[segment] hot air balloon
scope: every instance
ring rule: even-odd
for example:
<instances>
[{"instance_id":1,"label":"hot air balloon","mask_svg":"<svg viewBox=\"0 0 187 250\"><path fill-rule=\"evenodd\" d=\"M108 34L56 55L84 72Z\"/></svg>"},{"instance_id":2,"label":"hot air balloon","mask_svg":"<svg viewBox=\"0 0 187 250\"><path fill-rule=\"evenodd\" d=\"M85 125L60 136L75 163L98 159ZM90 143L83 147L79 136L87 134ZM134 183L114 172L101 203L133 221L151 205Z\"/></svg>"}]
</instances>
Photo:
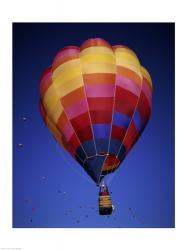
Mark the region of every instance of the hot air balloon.
<instances>
[{"instance_id":1,"label":"hot air balloon","mask_svg":"<svg viewBox=\"0 0 187 250\"><path fill-rule=\"evenodd\" d=\"M54 137L63 148L70 153L73 158L78 162L97 185L100 186L99 199L99 210L100 214L110 214L112 211L112 204L107 187L103 193L102 186L106 187L105 176L112 173L117 170L135 143L142 133L148 122L151 112L152 84L151 77L146 69L142 67L136 54L128 47L121 45L112 46L106 41L100 38L86 40L80 47L73 46L69 46L60 50L55 57L51 65L42 75L40 83L40 111L44 121Z\"/></svg>"}]
</instances>

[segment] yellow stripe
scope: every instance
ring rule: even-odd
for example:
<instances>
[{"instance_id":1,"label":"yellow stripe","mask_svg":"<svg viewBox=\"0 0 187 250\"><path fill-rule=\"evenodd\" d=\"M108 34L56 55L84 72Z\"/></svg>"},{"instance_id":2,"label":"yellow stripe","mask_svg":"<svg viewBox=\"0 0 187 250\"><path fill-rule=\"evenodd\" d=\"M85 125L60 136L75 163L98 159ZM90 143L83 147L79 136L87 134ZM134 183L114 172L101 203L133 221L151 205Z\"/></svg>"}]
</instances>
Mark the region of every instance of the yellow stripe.
<instances>
[{"instance_id":1,"label":"yellow stripe","mask_svg":"<svg viewBox=\"0 0 187 250\"><path fill-rule=\"evenodd\" d=\"M56 91L60 96L61 97L65 96L71 92L72 92L77 89L83 86L84 85L82 77L82 75L80 76L79 74L79 76L74 78L69 81L64 82L60 84L56 82L54 82L54 85L56 89Z\"/></svg>"},{"instance_id":2,"label":"yellow stripe","mask_svg":"<svg viewBox=\"0 0 187 250\"><path fill-rule=\"evenodd\" d=\"M101 199L110 199L110 196L108 195L103 195L105 196L100 196Z\"/></svg>"},{"instance_id":3,"label":"yellow stripe","mask_svg":"<svg viewBox=\"0 0 187 250\"><path fill-rule=\"evenodd\" d=\"M150 75L148 71L142 66L141 65L141 70L143 77L145 77L147 80L151 88L152 88L152 80Z\"/></svg>"},{"instance_id":4,"label":"yellow stripe","mask_svg":"<svg viewBox=\"0 0 187 250\"><path fill-rule=\"evenodd\" d=\"M110 205L112 205L111 201L110 203L105 203L101 204L100 202L100 207L112 206Z\"/></svg>"},{"instance_id":5,"label":"yellow stripe","mask_svg":"<svg viewBox=\"0 0 187 250\"><path fill-rule=\"evenodd\" d=\"M105 171L110 170L115 168L119 165L118 164L114 164L112 165L108 165L103 168L103 169L107 169L102 171Z\"/></svg>"},{"instance_id":6,"label":"yellow stripe","mask_svg":"<svg viewBox=\"0 0 187 250\"><path fill-rule=\"evenodd\" d=\"M137 54L136 56L135 52L130 49L126 48L117 48L113 51L116 53L120 52L124 52L129 54L137 58L138 60Z\"/></svg>"},{"instance_id":7,"label":"yellow stripe","mask_svg":"<svg viewBox=\"0 0 187 250\"><path fill-rule=\"evenodd\" d=\"M116 73L116 65L104 63L93 63L91 64L86 64L82 66L82 70L83 74L101 73Z\"/></svg>"},{"instance_id":8,"label":"yellow stripe","mask_svg":"<svg viewBox=\"0 0 187 250\"><path fill-rule=\"evenodd\" d=\"M53 84L51 85L50 86L45 93L43 100L44 105L46 110L49 111L51 111L56 105L59 100L59 97L57 95L54 87Z\"/></svg>"},{"instance_id":9,"label":"yellow stripe","mask_svg":"<svg viewBox=\"0 0 187 250\"><path fill-rule=\"evenodd\" d=\"M56 68L53 72L52 79L53 77L53 81L54 80L63 74L63 75L66 74L71 74L72 71L77 71L81 72L80 59L72 59L74 60L70 60L64 63L63 63Z\"/></svg>"},{"instance_id":10,"label":"yellow stripe","mask_svg":"<svg viewBox=\"0 0 187 250\"><path fill-rule=\"evenodd\" d=\"M94 54L105 54L114 55L114 53L112 49L102 46L98 46L96 47L90 47L85 49L80 52L80 57L85 56L83 55Z\"/></svg>"},{"instance_id":11,"label":"yellow stripe","mask_svg":"<svg viewBox=\"0 0 187 250\"><path fill-rule=\"evenodd\" d=\"M115 52L117 62L119 60L123 60L127 61L132 64L137 65L135 66L140 67L140 63L138 59L138 58L131 54L123 52Z\"/></svg>"},{"instance_id":12,"label":"yellow stripe","mask_svg":"<svg viewBox=\"0 0 187 250\"><path fill-rule=\"evenodd\" d=\"M112 204L109 204L105 205L100 205L100 208L106 208L104 207L109 208L110 208Z\"/></svg>"},{"instance_id":13,"label":"yellow stripe","mask_svg":"<svg viewBox=\"0 0 187 250\"><path fill-rule=\"evenodd\" d=\"M114 56L107 54L96 54L92 55L94 54L89 55L91 54L83 56L81 58L81 62L82 64L95 63L108 63L115 64L115 56L113 55Z\"/></svg>"},{"instance_id":14,"label":"yellow stripe","mask_svg":"<svg viewBox=\"0 0 187 250\"><path fill-rule=\"evenodd\" d=\"M111 202L111 199L107 199L109 200L100 200L101 203L110 202Z\"/></svg>"},{"instance_id":15,"label":"yellow stripe","mask_svg":"<svg viewBox=\"0 0 187 250\"><path fill-rule=\"evenodd\" d=\"M110 202L111 201L111 197L110 199L100 199L100 202Z\"/></svg>"},{"instance_id":16,"label":"yellow stripe","mask_svg":"<svg viewBox=\"0 0 187 250\"><path fill-rule=\"evenodd\" d=\"M69 81L74 78L80 75L81 75L82 72L80 67L76 67L78 68L72 68L65 72L63 72L63 70L58 72L58 76L57 74L56 77L53 77L53 74L52 77L52 78L55 84L60 84Z\"/></svg>"},{"instance_id":17,"label":"yellow stripe","mask_svg":"<svg viewBox=\"0 0 187 250\"><path fill-rule=\"evenodd\" d=\"M133 71L139 75L142 80L141 67L139 60L134 55L124 52L115 52L116 58L116 64L120 66L125 67Z\"/></svg>"},{"instance_id":18,"label":"yellow stripe","mask_svg":"<svg viewBox=\"0 0 187 250\"><path fill-rule=\"evenodd\" d=\"M50 118L55 123L57 122L63 110L58 93L53 85L53 83L48 89L45 94L43 99L43 103L46 111Z\"/></svg>"},{"instance_id":19,"label":"yellow stripe","mask_svg":"<svg viewBox=\"0 0 187 250\"><path fill-rule=\"evenodd\" d=\"M106 203L111 202L111 199L107 200L100 200L100 203Z\"/></svg>"},{"instance_id":20,"label":"yellow stripe","mask_svg":"<svg viewBox=\"0 0 187 250\"><path fill-rule=\"evenodd\" d=\"M56 127L50 120L47 116L46 119L46 124L48 128L51 132L52 134L58 142L60 145L64 147L64 146L62 142L61 135L57 128Z\"/></svg>"},{"instance_id":21,"label":"yellow stripe","mask_svg":"<svg viewBox=\"0 0 187 250\"><path fill-rule=\"evenodd\" d=\"M110 201L108 202L100 202L100 205L109 205L113 202Z\"/></svg>"}]
</instances>

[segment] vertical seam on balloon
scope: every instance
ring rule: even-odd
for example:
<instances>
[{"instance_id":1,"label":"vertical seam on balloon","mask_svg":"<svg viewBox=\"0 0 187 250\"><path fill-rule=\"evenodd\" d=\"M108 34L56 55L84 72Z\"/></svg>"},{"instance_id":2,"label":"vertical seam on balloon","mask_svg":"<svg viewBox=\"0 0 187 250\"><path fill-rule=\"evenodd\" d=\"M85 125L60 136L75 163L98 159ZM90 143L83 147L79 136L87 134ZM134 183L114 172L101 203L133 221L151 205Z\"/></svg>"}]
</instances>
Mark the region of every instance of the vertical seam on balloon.
<instances>
[{"instance_id":1,"label":"vertical seam on balloon","mask_svg":"<svg viewBox=\"0 0 187 250\"><path fill-rule=\"evenodd\" d=\"M54 126L58 131L61 135L61 132L54 122L51 118L51 117L47 115L47 114L46 112L46 116L49 120ZM78 156L75 150L75 154L81 161L82 162L83 162L81 158L80 159L79 154ZM66 151L71 155L65 147L65 143L64 146L65 151ZM69 145L72 149L74 151L73 147L69 144ZM63 145L63 142L61 138L62 143ZM47 125L46 122L45 124ZM42 102L43 104L43 101ZM45 106L44 107L45 109ZM56 138L55 139L56 141Z\"/></svg>"},{"instance_id":2,"label":"vertical seam on balloon","mask_svg":"<svg viewBox=\"0 0 187 250\"><path fill-rule=\"evenodd\" d=\"M81 142L78 136L75 131L74 127L73 127L71 122L66 112L65 111L64 107L63 106L62 102L60 102L60 103L63 108L65 114L67 118L67 119L69 122L77 138L80 143L80 145L85 154L86 157L88 157L83 147L82 146ZM60 98L58 99L62 98L57 94L55 86L53 85L55 92L55 94Z\"/></svg>"},{"instance_id":3,"label":"vertical seam on balloon","mask_svg":"<svg viewBox=\"0 0 187 250\"><path fill-rule=\"evenodd\" d=\"M78 172L80 171L76 171L76 168L73 168L72 165L73 164L70 164L68 160L65 159L64 155L62 155L62 151L58 148L58 144L56 144L56 146L58 150L59 154L61 157L61 159L62 157L64 161L69 165L71 169L73 169L74 173L75 172L80 176L86 180L90 183L93 183L93 181L90 181L92 180L86 178L85 176L80 173Z\"/></svg>"},{"instance_id":4,"label":"vertical seam on balloon","mask_svg":"<svg viewBox=\"0 0 187 250\"><path fill-rule=\"evenodd\" d=\"M97 154L97 149L95 140L95 136L93 130L92 122L90 114L89 106L88 103L87 96L85 88L85 84L84 81L82 68L81 59L80 50L79 53L80 67L82 74L83 87L84 89L85 97L87 105L88 113L90 121L90 126L92 133L93 140L95 149L96 156Z\"/></svg>"},{"instance_id":5,"label":"vertical seam on balloon","mask_svg":"<svg viewBox=\"0 0 187 250\"><path fill-rule=\"evenodd\" d=\"M106 156L102 165L99 177L99 181L98 183L100 182L100 178L102 173L102 170L104 166L106 160L109 154L110 144L110 143L112 132L113 117L114 111L115 102L116 88L116 79L117 71L116 60L116 56L114 51L112 47L111 49L114 55L115 61L115 65L116 69L115 78L114 95L114 98L112 111L112 115L111 124L110 131L109 140L107 152ZM107 172L108 174L108 169Z\"/></svg>"},{"instance_id":6,"label":"vertical seam on balloon","mask_svg":"<svg viewBox=\"0 0 187 250\"><path fill-rule=\"evenodd\" d=\"M116 158L114 164L115 166L116 161L122 146L125 139L128 133L128 131L133 120L135 114L138 107L139 102L142 91L143 81L143 76L142 74L141 87L140 92L136 105L134 109L133 116L132 114L131 119L129 125L122 141L121 146L120 145L117 155L116 153ZM120 163L120 160L116 167L115 169L114 167L114 171L110 172L112 173L116 170Z\"/></svg>"}]
</instances>

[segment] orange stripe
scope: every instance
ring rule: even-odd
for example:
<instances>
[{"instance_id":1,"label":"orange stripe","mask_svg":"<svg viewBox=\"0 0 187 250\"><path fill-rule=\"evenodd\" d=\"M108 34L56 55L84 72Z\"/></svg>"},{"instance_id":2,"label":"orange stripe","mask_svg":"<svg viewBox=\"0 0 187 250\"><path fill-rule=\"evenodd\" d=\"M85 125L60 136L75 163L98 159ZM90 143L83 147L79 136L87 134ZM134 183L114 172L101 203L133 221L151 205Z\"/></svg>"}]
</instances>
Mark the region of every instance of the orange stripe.
<instances>
[{"instance_id":1,"label":"orange stripe","mask_svg":"<svg viewBox=\"0 0 187 250\"><path fill-rule=\"evenodd\" d=\"M115 169L118 165L119 163L119 159L117 158L113 155L109 155L106 159L104 165L102 169L102 171L107 171Z\"/></svg>"},{"instance_id":2,"label":"orange stripe","mask_svg":"<svg viewBox=\"0 0 187 250\"><path fill-rule=\"evenodd\" d=\"M56 125L59 130L62 131L65 125L68 121L66 114L63 112L62 113L58 120L57 125Z\"/></svg>"},{"instance_id":3,"label":"orange stripe","mask_svg":"<svg viewBox=\"0 0 187 250\"><path fill-rule=\"evenodd\" d=\"M95 73L91 74L83 74L83 79L85 84L114 84L115 82L115 74L111 73Z\"/></svg>"},{"instance_id":4,"label":"orange stripe","mask_svg":"<svg viewBox=\"0 0 187 250\"><path fill-rule=\"evenodd\" d=\"M117 164L113 165L109 166L111 165L105 165L102 169L103 173L105 171L113 170L117 168Z\"/></svg>"},{"instance_id":5,"label":"orange stripe","mask_svg":"<svg viewBox=\"0 0 187 250\"><path fill-rule=\"evenodd\" d=\"M135 82L139 85L140 85L142 80L141 79L139 75L138 75L133 71L124 67L118 66L117 67L117 74L118 74L130 79L131 80Z\"/></svg>"},{"instance_id":6,"label":"orange stripe","mask_svg":"<svg viewBox=\"0 0 187 250\"><path fill-rule=\"evenodd\" d=\"M152 93L152 89L151 85L148 80L144 77L143 76L143 80L146 84Z\"/></svg>"},{"instance_id":7,"label":"orange stripe","mask_svg":"<svg viewBox=\"0 0 187 250\"><path fill-rule=\"evenodd\" d=\"M75 90L76 91L71 92L65 96L61 98L61 101L64 108L68 107L75 103L76 102L85 98L84 88L82 87L79 88Z\"/></svg>"}]
</instances>

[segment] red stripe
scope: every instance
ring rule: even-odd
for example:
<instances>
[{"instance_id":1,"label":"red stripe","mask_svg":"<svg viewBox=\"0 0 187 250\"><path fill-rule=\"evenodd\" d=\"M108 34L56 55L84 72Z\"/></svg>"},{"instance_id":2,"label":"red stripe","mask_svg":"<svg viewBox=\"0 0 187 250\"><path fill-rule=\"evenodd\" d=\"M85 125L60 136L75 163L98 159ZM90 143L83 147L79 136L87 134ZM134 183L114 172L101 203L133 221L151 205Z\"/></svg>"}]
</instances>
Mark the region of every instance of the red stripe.
<instances>
[{"instance_id":1,"label":"red stripe","mask_svg":"<svg viewBox=\"0 0 187 250\"><path fill-rule=\"evenodd\" d=\"M129 116L131 117L133 114L135 108L137 104L138 98L138 97L131 92L122 88L118 86L116 86L115 106L114 108L114 110Z\"/></svg>"},{"instance_id":2,"label":"red stripe","mask_svg":"<svg viewBox=\"0 0 187 250\"><path fill-rule=\"evenodd\" d=\"M123 48L131 50L130 49L130 48L126 46L122 45L115 45L111 47L114 49L114 50L119 48Z\"/></svg>"},{"instance_id":3,"label":"red stripe","mask_svg":"<svg viewBox=\"0 0 187 250\"><path fill-rule=\"evenodd\" d=\"M125 128L121 128L117 126L113 125L112 126L112 132L111 137L112 139L116 139L123 140L124 136L125 136L126 130Z\"/></svg>"},{"instance_id":4,"label":"red stripe","mask_svg":"<svg viewBox=\"0 0 187 250\"><path fill-rule=\"evenodd\" d=\"M82 143L85 141L93 139L91 127L89 125L88 127L81 129L77 130L76 133L79 138L79 139L81 142Z\"/></svg>"},{"instance_id":5,"label":"red stripe","mask_svg":"<svg viewBox=\"0 0 187 250\"><path fill-rule=\"evenodd\" d=\"M126 153L130 150L138 138L138 132L134 123L135 122L132 122L128 129L127 133L125 137L125 141L124 139L123 144L124 145L126 149Z\"/></svg>"},{"instance_id":6,"label":"red stripe","mask_svg":"<svg viewBox=\"0 0 187 250\"><path fill-rule=\"evenodd\" d=\"M44 122L46 123L46 119L47 115L45 109L41 100L40 99L39 107L40 113L42 117Z\"/></svg>"},{"instance_id":7,"label":"red stripe","mask_svg":"<svg viewBox=\"0 0 187 250\"><path fill-rule=\"evenodd\" d=\"M78 129L82 129L87 127L90 126L90 120L88 112L85 113L80 115L70 120L73 127L77 132Z\"/></svg>"},{"instance_id":8,"label":"red stripe","mask_svg":"<svg viewBox=\"0 0 187 250\"><path fill-rule=\"evenodd\" d=\"M150 116L151 110L150 105L149 107L149 103L144 93L142 91L140 97L140 98L137 109L139 111L141 119L142 119L143 123L146 123L148 120Z\"/></svg>"},{"instance_id":9,"label":"red stripe","mask_svg":"<svg viewBox=\"0 0 187 250\"><path fill-rule=\"evenodd\" d=\"M42 99L44 95L47 90L52 83L52 78L51 67L47 69L43 72L43 73L41 77L40 84L40 96Z\"/></svg>"},{"instance_id":10,"label":"red stripe","mask_svg":"<svg viewBox=\"0 0 187 250\"><path fill-rule=\"evenodd\" d=\"M77 138L76 134L73 134L69 141L66 143L69 144L74 150L75 152L76 150L80 145L80 143L78 139Z\"/></svg>"},{"instance_id":11,"label":"red stripe","mask_svg":"<svg viewBox=\"0 0 187 250\"><path fill-rule=\"evenodd\" d=\"M91 119L93 124L98 124L96 123L103 124L107 124L109 123L110 125L112 118L112 112L110 111L102 111L96 110L98 111L90 111L90 113Z\"/></svg>"},{"instance_id":12,"label":"red stripe","mask_svg":"<svg viewBox=\"0 0 187 250\"><path fill-rule=\"evenodd\" d=\"M117 164L119 161L118 157L117 159L115 155L108 155L105 161L105 165L111 165L115 163Z\"/></svg>"},{"instance_id":13,"label":"red stripe","mask_svg":"<svg viewBox=\"0 0 187 250\"><path fill-rule=\"evenodd\" d=\"M88 98L87 101L88 99L89 109L91 111L110 111L112 112L114 98L113 97L109 97L105 98L101 97L102 98Z\"/></svg>"}]
</instances>

